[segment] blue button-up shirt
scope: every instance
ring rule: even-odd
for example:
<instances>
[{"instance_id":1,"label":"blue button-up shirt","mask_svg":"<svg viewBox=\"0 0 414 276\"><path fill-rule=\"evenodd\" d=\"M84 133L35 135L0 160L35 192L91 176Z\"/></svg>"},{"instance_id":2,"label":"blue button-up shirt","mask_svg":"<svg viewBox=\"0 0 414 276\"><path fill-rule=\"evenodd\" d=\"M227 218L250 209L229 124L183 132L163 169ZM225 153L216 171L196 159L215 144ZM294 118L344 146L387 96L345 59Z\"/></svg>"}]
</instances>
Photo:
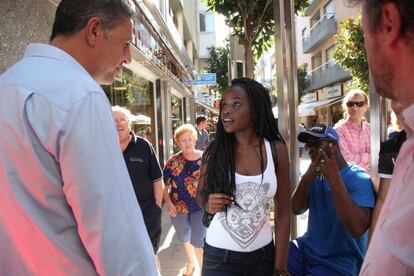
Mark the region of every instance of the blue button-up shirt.
<instances>
[{"instance_id":1,"label":"blue button-up shirt","mask_svg":"<svg viewBox=\"0 0 414 276\"><path fill-rule=\"evenodd\" d=\"M121 152L108 99L100 87L77 61L64 51L49 45L33 44L27 48L23 59L0 76L0 274L9 275L128 275L156 275L156 268L152 248Z\"/></svg>"}]
</instances>

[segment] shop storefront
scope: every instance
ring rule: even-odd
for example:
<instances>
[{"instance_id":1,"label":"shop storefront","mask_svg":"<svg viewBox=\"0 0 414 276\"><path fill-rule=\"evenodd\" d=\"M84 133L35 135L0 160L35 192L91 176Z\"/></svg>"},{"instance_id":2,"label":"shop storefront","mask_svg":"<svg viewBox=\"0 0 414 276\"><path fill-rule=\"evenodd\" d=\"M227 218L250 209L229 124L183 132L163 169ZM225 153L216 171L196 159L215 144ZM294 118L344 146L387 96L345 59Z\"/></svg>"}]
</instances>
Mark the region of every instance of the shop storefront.
<instances>
[{"instance_id":1,"label":"shop storefront","mask_svg":"<svg viewBox=\"0 0 414 276\"><path fill-rule=\"evenodd\" d=\"M171 137L174 137L174 133L176 129L184 123L183 104L183 99L173 94L171 96L170 106L171 108ZM179 149L172 139L170 141L170 150L171 148L170 154L173 154L179 151Z\"/></svg>"},{"instance_id":2,"label":"shop storefront","mask_svg":"<svg viewBox=\"0 0 414 276\"><path fill-rule=\"evenodd\" d=\"M122 71L111 86L102 86L112 106L117 105L128 108L130 110L133 116L131 119L132 123L132 130L138 135L147 139L152 144L156 144L156 138L153 131L155 128L156 130L155 123L154 83L149 81L126 68L123 68Z\"/></svg>"},{"instance_id":3,"label":"shop storefront","mask_svg":"<svg viewBox=\"0 0 414 276\"><path fill-rule=\"evenodd\" d=\"M343 113L341 105L342 100L343 96L343 89L341 84L333 86L324 88L307 94L302 98L302 102L299 106L299 112L300 122L305 124L306 127L311 127L317 124L324 124L332 126L343 117Z\"/></svg>"}]
</instances>

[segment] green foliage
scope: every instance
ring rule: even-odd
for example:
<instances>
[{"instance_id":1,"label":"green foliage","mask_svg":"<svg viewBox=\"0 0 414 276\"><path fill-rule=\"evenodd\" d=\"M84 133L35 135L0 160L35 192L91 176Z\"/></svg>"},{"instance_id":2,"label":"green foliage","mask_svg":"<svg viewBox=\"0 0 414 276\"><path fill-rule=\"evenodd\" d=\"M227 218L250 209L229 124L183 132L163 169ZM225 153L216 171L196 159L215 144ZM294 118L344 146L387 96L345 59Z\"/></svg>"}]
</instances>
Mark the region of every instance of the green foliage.
<instances>
[{"instance_id":1,"label":"green foliage","mask_svg":"<svg viewBox=\"0 0 414 276\"><path fill-rule=\"evenodd\" d=\"M226 47L216 47L212 46L208 48L210 56L207 62L207 66L205 68L208 72L212 73L216 73L217 81L217 85L218 95L221 95L224 90L228 87L228 63L229 47L227 43Z\"/></svg>"},{"instance_id":2,"label":"green foliage","mask_svg":"<svg viewBox=\"0 0 414 276\"><path fill-rule=\"evenodd\" d=\"M132 85L133 86L131 81L130 78L125 75L122 75L121 81L121 85L126 91L126 96L128 103L129 104L133 103L135 100L132 89Z\"/></svg>"},{"instance_id":3,"label":"green foliage","mask_svg":"<svg viewBox=\"0 0 414 276\"><path fill-rule=\"evenodd\" d=\"M253 50L253 56L246 54L246 64L250 65L245 67L253 68L253 64L255 59L272 46L275 32L275 26L273 18L273 0L260 0L256 1L246 0L207 0L207 4L209 9L217 12L225 16L227 25L231 27L241 43L245 46L246 53L251 50ZM295 0L295 9L297 13L309 5L309 0Z\"/></svg>"},{"instance_id":4,"label":"green foliage","mask_svg":"<svg viewBox=\"0 0 414 276\"><path fill-rule=\"evenodd\" d=\"M309 64L305 63L298 66L297 70L298 88L298 92L299 100L304 95L306 90L309 86L310 82L308 77L307 70L308 65Z\"/></svg>"},{"instance_id":5,"label":"green foliage","mask_svg":"<svg viewBox=\"0 0 414 276\"><path fill-rule=\"evenodd\" d=\"M335 38L337 45L333 53L333 57L337 60L340 66L351 74L352 78L352 86L363 90L364 91L368 92L369 74L366 50L364 44L364 36L361 27L361 15L356 18L350 17L339 23L339 30Z\"/></svg>"}]
</instances>

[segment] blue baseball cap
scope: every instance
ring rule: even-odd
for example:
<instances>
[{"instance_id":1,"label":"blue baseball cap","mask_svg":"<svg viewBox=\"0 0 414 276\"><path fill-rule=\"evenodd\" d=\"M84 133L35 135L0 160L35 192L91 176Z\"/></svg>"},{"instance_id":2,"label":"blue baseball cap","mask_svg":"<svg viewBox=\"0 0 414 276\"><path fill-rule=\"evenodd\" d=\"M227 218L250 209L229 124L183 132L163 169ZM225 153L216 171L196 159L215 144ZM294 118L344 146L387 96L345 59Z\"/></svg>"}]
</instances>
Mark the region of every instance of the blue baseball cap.
<instances>
[{"instance_id":1,"label":"blue baseball cap","mask_svg":"<svg viewBox=\"0 0 414 276\"><path fill-rule=\"evenodd\" d=\"M315 126L310 129L309 131L301 132L298 136L298 138L299 142L306 143L310 139L319 139L321 138L334 140L337 143L339 143L339 136L335 129L329 126L325 125L318 125L320 126Z\"/></svg>"}]
</instances>

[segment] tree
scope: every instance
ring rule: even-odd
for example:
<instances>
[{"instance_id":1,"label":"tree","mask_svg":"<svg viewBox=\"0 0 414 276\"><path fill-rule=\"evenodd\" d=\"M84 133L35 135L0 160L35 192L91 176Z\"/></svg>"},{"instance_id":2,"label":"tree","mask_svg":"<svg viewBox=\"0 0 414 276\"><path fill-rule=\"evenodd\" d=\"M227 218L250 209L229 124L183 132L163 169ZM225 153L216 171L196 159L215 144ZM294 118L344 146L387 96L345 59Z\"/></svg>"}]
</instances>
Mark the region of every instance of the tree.
<instances>
[{"instance_id":1,"label":"tree","mask_svg":"<svg viewBox=\"0 0 414 276\"><path fill-rule=\"evenodd\" d=\"M304 95L306 90L309 86L309 80L307 70L308 65L309 64L305 63L298 66L297 70L298 88L298 94L299 100Z\"/></svg>"},{"instance_id":2,"label":"tree","mask_svg":"<svg viewBox=\"0 0 414 276\"><path fill-rule=\"evenodd\" d=\"M227 44L226 47L216 47L212 46L208 48L210 57L207 62L207 66L204 68L209 72L216 73L218 94L220 95L228 86L228 62L229 48Z\"/></svg>"},{"instance_id":3,"label":"tree","mask_svg":"<svg viewBox=\"0 0 414 276\"><path fill-rule=\"evenodd\" d=\"M333 56L341 67L350 73L352 77L352 86L367 92L368 91L369 75L367 56L364 44L364 37L361 25L361 15L356 18L350 17L339 23L339 30L335 38L337 45L333 53Z\"/></svg>"},{"instance_id":4,"label":"tree","mask_svg":"<svg viewBox=\"0 0 414 276\"><path fill-rule=\"evenodd\" d=\"M230 26L239 40L244 45L245 55L245 69L247 77L253 78L255 56L258 57L272 45L275 31L273 16L273 0L207 0L208 8L226 16L226 24ZM308 0L295 0L295 7L296 11L308 6Z\"/></svg>"}]
</instances>

